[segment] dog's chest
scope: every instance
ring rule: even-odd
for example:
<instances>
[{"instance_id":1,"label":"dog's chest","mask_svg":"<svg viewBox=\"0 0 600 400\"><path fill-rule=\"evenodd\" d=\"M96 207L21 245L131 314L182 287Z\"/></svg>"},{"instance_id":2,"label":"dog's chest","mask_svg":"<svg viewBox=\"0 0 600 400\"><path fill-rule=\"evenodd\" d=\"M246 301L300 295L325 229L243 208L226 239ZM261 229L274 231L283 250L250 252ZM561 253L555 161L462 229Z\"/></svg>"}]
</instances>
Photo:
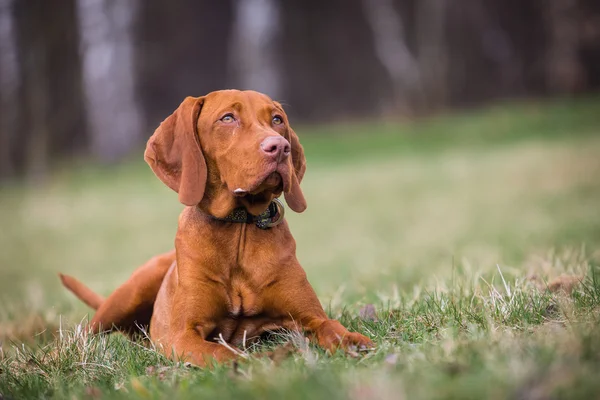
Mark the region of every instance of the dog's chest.
<instances>
[{"instance_id":1,"label":"dog's chest","mask_svg":"<svg viewBox=\"0 0 600 400\"><path fill-rule=\"evenodd\" d=\"M208 340L221 340L238 345L246 341L255 339L266 331L272 331L281 328L281 318L277 318L271 314L269 308L264 306L264 301L257 288L245 281L233 279L227 291L226 300L226 315L222 315L216 321L216 327L208 336Z\"/></svg>"},{"instance_id":2,"label":"dog's chest","mask_svg":"<svg viewBox=\"0 0 600 400\"><path fill-rule=\"evenodd\" d=\"M265 299L266 289L279 280L281 265L284 265L281 249L277 248L274 241L267 232L256 229L249 231L243 228L237 251L237 260L221 270L226 271L223 275L227 302L227 311L230 316L235 318L248 317L255 317L261 314L270 314ZM258 240L263 235L268 236L262 240Z\"/></svg>"},{"instance_id":3,"label":"dog's chest","mask_svg":"<svg viewBox=\"0 0 600 400\"><path fill-rule=\"evenodd\" d=\"M252 283L240 278L232 279L230 288L228 291L228 301L227 308L229 316L236 318L245 317L252 317L262 313L262 305L257 288Z\"/></svg>"}]
</instances>

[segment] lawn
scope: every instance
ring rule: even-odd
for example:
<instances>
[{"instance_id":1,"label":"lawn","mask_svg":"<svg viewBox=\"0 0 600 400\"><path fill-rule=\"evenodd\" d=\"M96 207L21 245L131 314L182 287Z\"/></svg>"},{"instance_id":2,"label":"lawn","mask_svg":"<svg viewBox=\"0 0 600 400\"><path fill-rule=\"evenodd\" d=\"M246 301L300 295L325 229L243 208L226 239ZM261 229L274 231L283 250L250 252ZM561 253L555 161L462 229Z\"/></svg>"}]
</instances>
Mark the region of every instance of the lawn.
<instances>
[{"instance_id":1,"label":"lawn","mask_svg":"<svg viewBox=\"0 0 600 400\"><path fill-rule=\"evenodd\" d=\"M172 247L180 205L175 195L158 181L142 161L142 148L135 158L118 166L76 165L58 167L45 186L29 187L17 182L0 188L0 398L199 398L323 398L332 399L511 398L596 398L600 393L600 97L544 103L501 104L485 110L458 113L409 122L376 121L320 126L295 126L307 153L308 169L303 185L309 207L304 214L286 213L298 246L298 257L326 310L343 324L372 338L378 347L367 354L327 354L293 334L282 334L239 352L244 356L237 365L203 370L168 361L145 343L133 343L118 335L92 337L85 335L80 324L90 311L60 287L56 272L73 274L106 295L147 258Z\"/></svg>"}]
</instances>

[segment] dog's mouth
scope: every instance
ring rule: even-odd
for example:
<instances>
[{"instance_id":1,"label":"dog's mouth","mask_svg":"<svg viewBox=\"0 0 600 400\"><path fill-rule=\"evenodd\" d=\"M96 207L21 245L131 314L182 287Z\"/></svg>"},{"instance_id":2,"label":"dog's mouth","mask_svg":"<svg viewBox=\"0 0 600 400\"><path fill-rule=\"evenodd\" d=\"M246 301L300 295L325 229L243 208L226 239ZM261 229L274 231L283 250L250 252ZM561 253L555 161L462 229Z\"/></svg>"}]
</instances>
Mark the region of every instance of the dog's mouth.
<instances>
[{"instance_id":1,"label":"dog's mouth","mask_svg":"<svg viewBox=\"0 0 600 400\"><path fill-rule=\"evenodd\" d=\"M283 168L276 167L268 171L251 185L245 188L240 187L233 190L233 195L237 197L247 197L258 196L266 192L278 195L287 190L288 183L285 178L286 174Z\"/></svg>"},{"instance_id":2,"label":"dog's mouth","mask_svg":"<svg viewBox=\"0 0 600 400\"><path fill-rule=\"evenodd\" d=\"M274 192L281 192L283 189L283 178L279 172L275 171L267 175L267 177L260 183L258 187L251 191L250 192L251 195L257 194L270 189Z\"/></svg>"},{"instance_id":3,"label":"dog's mouth","mask_svg":"<svg viewBox=\"0 0 600 400\"><path fill-rule=\"evenodd\" d=\"M278 197L286 188L285 172L276 167L268 171L266 171L264 175L255 181L256 183L246 188L238 188L233 191L233 195L237 198L240 205L245 207L250 214L258 215L266 209L274 197Z\"/></svg>"},{"instance_id":4,"label":"dog's mouth","mask_svg":"<svg viewBox=\"0 0 600 400\"><path fill-rule=\"evenodd\" d=\"M257 183L247 190L240 188L234 190L234 196L238 197L242 197L257 196L266 192L274 193L279 195L284 189L284 180L279 172L271 172L262 180Z\"/></svg>"}]
</instances>

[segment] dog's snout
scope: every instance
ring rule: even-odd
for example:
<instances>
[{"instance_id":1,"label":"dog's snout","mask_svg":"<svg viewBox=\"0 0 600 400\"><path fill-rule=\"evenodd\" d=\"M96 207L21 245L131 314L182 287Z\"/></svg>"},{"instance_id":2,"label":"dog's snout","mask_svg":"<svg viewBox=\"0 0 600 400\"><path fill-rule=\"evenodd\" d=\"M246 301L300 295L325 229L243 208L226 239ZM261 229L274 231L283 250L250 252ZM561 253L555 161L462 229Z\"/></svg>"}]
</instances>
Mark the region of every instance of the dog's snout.
<instances>
[{"instance_id":1,"label":"dog's snout","mask_svg":"<svg viewBox=\"0 0 600 400\"><path fill-rule=\"evenodd\" d=\"M282 161L289 156L291 149L290 143L282 136L270 136L263 140L263 141L260 145L261 150L268 156L278 161Z\"/></svg>"}]
</instances>

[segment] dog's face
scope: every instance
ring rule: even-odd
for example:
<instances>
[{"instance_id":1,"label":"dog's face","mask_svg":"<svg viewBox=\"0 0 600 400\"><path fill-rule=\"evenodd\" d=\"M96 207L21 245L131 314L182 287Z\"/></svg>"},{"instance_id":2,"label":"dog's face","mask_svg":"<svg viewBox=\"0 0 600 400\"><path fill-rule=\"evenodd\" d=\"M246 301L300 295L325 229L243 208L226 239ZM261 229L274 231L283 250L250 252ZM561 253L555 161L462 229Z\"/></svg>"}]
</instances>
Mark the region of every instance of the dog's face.
<instances>
[{"instance_id":1,"label":"dog's face","mask_svg":"<svg viewBox=\"0 0 600 400\"><path fill-rule=\"evenodd\" d=\"M225 217L234 207L243 206L252 214L257 215L266 210L273 198L283 193L290 208L301 213L307 206L299 186L305 171L305 160L302 148L296 135L291 128L281 105L263 94L251 91L226 90L211 93L201 98L187 97L176 111L163 122L148 142L145 155L145 159L159 178L168 186L179 193L180 202L187 205L199 205L215 217Z\"/></svg>"}]
</instances>

